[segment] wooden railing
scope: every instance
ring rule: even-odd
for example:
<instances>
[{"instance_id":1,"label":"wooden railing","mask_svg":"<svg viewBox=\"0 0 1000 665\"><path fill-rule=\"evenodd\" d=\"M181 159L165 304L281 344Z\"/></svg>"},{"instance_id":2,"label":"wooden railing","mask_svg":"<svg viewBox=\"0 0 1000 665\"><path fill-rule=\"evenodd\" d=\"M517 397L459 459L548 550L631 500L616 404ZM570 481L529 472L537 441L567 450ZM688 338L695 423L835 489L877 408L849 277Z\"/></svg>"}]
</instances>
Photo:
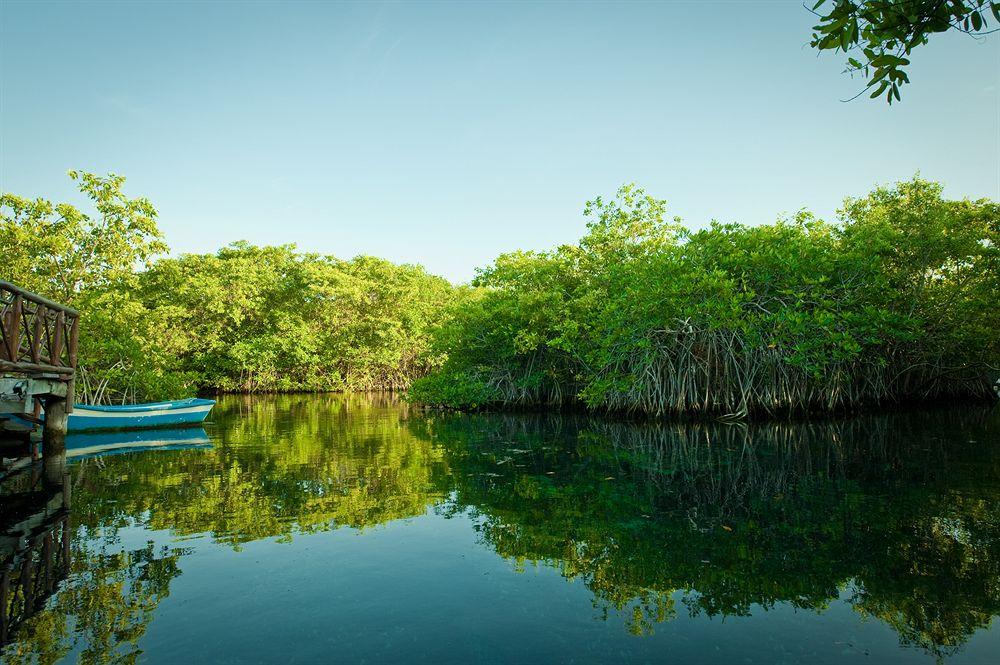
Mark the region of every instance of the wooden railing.
<instances>
[{"instance_id":1,"label":"wooden railing","mask_svg":"<svg viewBox=\"0 0 1000 665\"><path fill-rule=\"evenodd\" d=\"M37 373L50 373L60 375L69 380L73 378L77 363L77 344L79 329L79 315L77 311L22 289L5 281L0 281L0 372Z\"/></svg>"}]
</instances>

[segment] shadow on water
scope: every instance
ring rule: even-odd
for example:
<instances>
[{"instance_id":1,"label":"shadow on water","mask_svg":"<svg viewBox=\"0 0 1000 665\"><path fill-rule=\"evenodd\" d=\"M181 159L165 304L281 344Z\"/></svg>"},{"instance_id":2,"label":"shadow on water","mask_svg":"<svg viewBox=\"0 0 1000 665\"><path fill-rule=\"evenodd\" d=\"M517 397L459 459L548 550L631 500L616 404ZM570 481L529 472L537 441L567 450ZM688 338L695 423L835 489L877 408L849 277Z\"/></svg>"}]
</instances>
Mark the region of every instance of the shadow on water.
<instances>
[{"instance_id":1,"label":"shadow on water","mask_svg":"<svg viewBox=\"0 0 1000 665\"><path fill-rule=\"evenodd\" d=\"M224 398L208 427L213 446L126 453L70 462L73 501L70 574L40 612L21 627L3 653L5 662L54 661L69 654L89 663L137 656L142 636L180 571L183 558L205 540L235 554L254 541L297 542L317 533L348 527L364 536L371 527L429 514L469 519L481 544L520 567L536 564L585 583L601 616L624 616L628 630L640 636L678 617L749 616L783 605L818 613L843 599L857 615L876 619L896 632L900 643L941 659L956 653L1000 612L1000 418L994 409L966 409L810 423L737 425L621 423L581 416L428 414L385 396L282 396ZM127 546L123 533L169 533L171 545Z\"/></svg>"}]
</instances>

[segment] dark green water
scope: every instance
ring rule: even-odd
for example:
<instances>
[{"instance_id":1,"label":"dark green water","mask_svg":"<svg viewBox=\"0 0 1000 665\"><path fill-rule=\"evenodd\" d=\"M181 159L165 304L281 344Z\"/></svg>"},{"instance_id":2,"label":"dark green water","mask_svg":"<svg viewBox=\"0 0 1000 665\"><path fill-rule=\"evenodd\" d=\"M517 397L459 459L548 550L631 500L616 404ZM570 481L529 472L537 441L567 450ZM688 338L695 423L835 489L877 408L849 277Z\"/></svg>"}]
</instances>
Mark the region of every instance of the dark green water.
<instances>
[{"instance_id":1,"label":"dark green water","mask_svg":"<svg viewBox=\"0 0 1000 665\"><path fill-rule=\"evenodd\" d=\"M207 428L212 447L125 453L71 463L71 571L39 613L19 627L1 653L3 662L332 662L586 662L779 663L1000 662L1000 506L1000 417L997 410L970 409L793 425L632 425L577 417L426 414L385 398L287 396L223 399Z\"/></svg>"}]
</instances>

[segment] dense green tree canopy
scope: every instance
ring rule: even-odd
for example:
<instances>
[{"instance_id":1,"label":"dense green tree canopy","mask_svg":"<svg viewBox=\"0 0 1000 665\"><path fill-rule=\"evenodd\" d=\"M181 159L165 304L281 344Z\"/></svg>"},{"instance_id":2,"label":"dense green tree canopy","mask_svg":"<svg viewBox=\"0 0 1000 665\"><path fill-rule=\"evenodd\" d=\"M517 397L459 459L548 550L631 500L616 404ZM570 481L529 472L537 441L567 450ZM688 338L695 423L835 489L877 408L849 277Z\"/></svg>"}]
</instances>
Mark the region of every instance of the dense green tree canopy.
<instances>
[{"instance_id":1,"label":"dense green tree canopy","mask_svg":"<svg viewBox=\"0 0 1000 665\"><path fill-rule=\"evenodd\" d=\"M141 276L137 295L147 308L171 323L173 352L188 370L197 373L202 385L229 391L356 390L400 389L406 387L413 376L422 375L435 360L428 354L429 330L454 292L448 281L427 274L420 266L398 265L372 257L358 257L347 262L333 257L296 253L294 246L256 247L239 242L211 255L188 255L160 261Z\"/></svg>"},{"instance_id":2,"label":"dense green tree canopy","mask_svg":"<svg viewBox=\"0 0 1000 665\"><path fill-rule=\"evenodd\" d=\"M156 223L157 212L148 200L124 195L124 177L69 172L97 211L89 215L70 205L3 194L0 203L0 277L58 301L76 306L82 313L78 394L84 401L99 402L177 398L201 389L245 392L311 390L393 390L405 388L414 377L422 375L441 360L430 351L430 331L460 291L418 266L397 264L364 255L350 260L297 252L294 246L256 247L239 241L213 254L157 257L167 249Z\"/></svg>"},{"instance_id":3,"label":"dense green tree canopy","mask_svg":"<svg viewBox=\"0 0 1000 665\"><path fill-rule=\"evenodd\" d=\"M65 304L76 305L83 296L93 291L130 282L134 277L136 269L167 249L156 223L157 212L146 198L131 199L123 193L124 177L112 174L105 177L70 170L69 177L77 182L80 192L91 200L95 213L88 214L67 203L55 204L41 198L31 199L0 192L0 253L4 258L0 271L0 277Z\"/></svg>"},{"instance_id":4,"label":"dense green tree canopy","mask_svg":"<svg viewBox=\"0 0 1000 665\"><path fill-rule=\"evenodd\" d=\"M770 225L717 224L692 232L665 218L665 205L629 185L612 201L598 199L587 206L588 234L578 243L549 251L508 253L479 273L474 296L458 304L435 339L439 353L448 358L443 368L416 382L410 394L419 401L452 406L573 406L649 414L714 413L735 416L853 408L874 404L955 397L989 398L1000 366L1000 317L992 304L999 287L1000 207L991 201L946 200L939 185L916 179L846 201L838 224L825 223L804 212Z\"/></svg>"},{"instance_id":5,"label":"dense green tree canopy","mask_svg":"<svg viewBox=\"0 0 1000 665\"><path fill-rule=\"evenodd\" d=\"M738 416L852 408L873 404L956 397L988 397L1000 363L1000 318L993 301L1000 287L1000 211L993 201L946 200L939 185L918 179L874 190L868 197L846 201L838 223L826 223L804 212L768 225L718 224L693 232L667 216L665 203L629 184L610 199L598 198L586 205L587 233L579 242L549 251L507 253L479 272L472 288L457 287L416 267L364 256L348 260L297 251L294 246L256 247L239 241L212 254L157 257L165 250L150 202L123 194L124 178L71 172L97 212L84 214L72 206L4 194L0 203L0 276L82 310L80 397L95 402L174 398L197 391L401 390L419 379L411 395L419 401L454 406L578 406L659 415L701 412Z\"/></svg>"}]
</instances>

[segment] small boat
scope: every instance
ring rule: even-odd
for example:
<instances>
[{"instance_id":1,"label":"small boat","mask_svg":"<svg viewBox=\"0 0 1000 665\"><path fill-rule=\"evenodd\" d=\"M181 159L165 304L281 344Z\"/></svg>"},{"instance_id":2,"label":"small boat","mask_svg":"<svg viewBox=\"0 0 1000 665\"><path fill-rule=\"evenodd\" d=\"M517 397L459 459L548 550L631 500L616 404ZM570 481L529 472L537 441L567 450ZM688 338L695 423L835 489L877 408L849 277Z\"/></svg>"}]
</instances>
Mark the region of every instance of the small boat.
<instances>
[{"instance_id":1,"label":"small boat","mask_svg":"<svg viewBox=\"0 0 1000 665\"><path fill-rule=\"evenodd\" d=\"M206 448L211 448L210 438L202 427L186 427L173 429L156 429L140 431L95 432L69 434L66 439L66 450L67 458L77 460L153 449L160 450L180 450Z\"/></svg>"},{"instance_id":2,"label":"small boat","mask_svg":"<svg viewBox=\"0 0 1000 665\"><path fill-rule=\"evenodd\" d=\"M75 404L72 411L68 416L67 431L72 432L103 430L122 430L188 426L202 423L214 405L214 400L195 398L190 398L182 400L130 405L112 406L102 406Z\"/></svg>"}]
</instances>

